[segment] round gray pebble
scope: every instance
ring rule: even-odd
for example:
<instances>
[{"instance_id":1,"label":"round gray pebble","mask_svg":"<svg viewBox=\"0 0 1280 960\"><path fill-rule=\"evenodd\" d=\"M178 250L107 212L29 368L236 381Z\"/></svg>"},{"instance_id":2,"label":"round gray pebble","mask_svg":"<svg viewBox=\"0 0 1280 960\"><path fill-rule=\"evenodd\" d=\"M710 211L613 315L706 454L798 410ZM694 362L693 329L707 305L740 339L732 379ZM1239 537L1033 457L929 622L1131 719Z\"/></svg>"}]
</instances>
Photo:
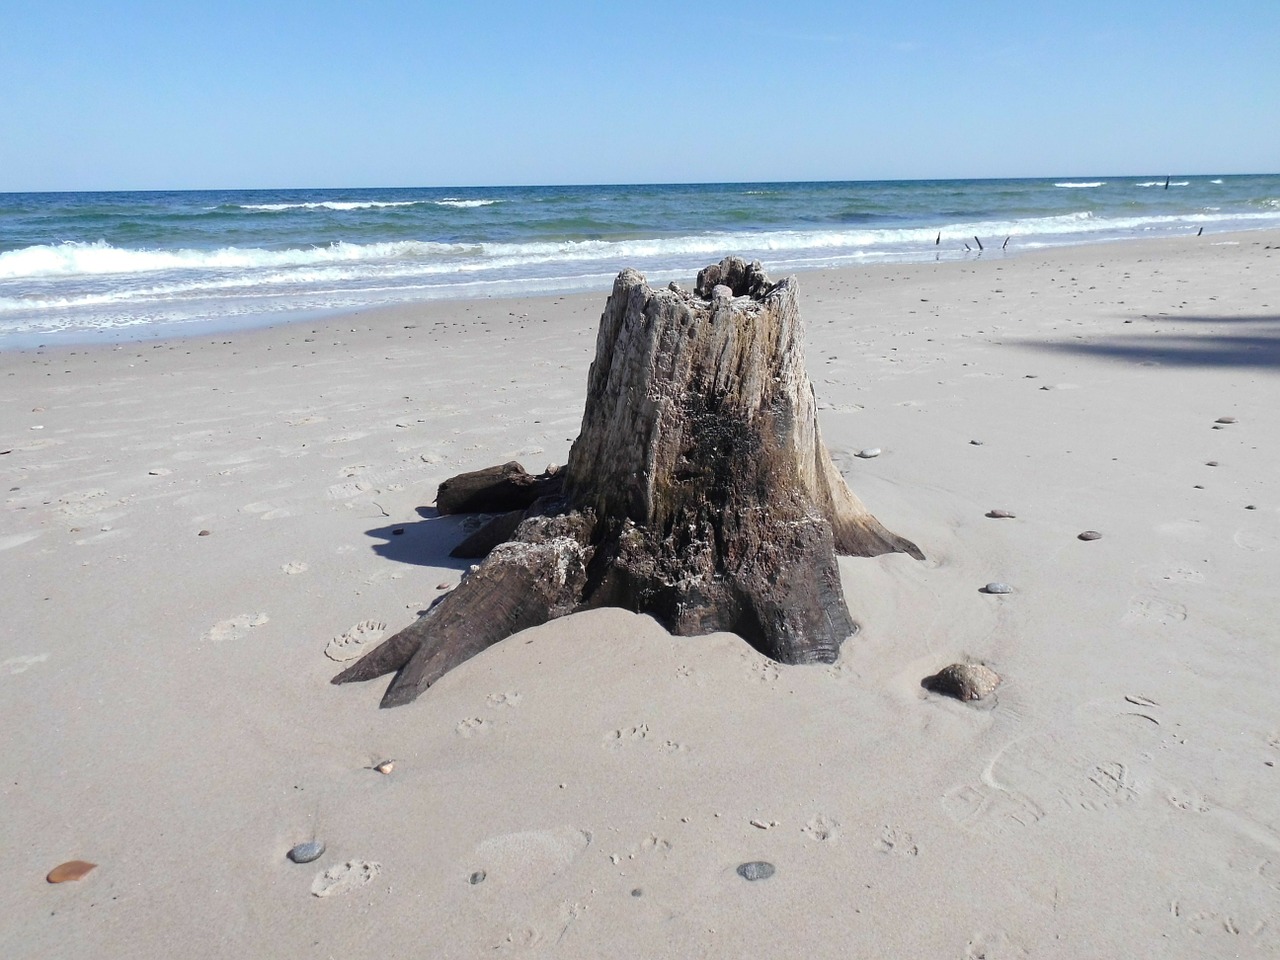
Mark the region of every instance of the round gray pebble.
<instances>
[{"instance_id":1,"label":"round gray pebble","mask_svg":"<svg viewBox=\"0 0 1280 960\"><path fill-rule=\"evenodd\" d=\"M471 885L477 885L485 881L487 875L485 871L481 870L473 872L469 877L467 882Z\"/></svg>"},{"instance_id":2,"label":"round gray pebble","mask_svg":"<svg viewBox=\"0 0 1280 960\"><path fill-rule=\"evenodd\" d=\"M881 448L874 447L861 450L857 453L857 457L866 459L878 457L881 453Z\"/></svg>"},{"instance_id":3,"label":"round gray pebble","mask_svg":"<svg viewBox=\"0 0 1280 960\"><path fill-rule=\"evenodd\" d=\"M1103 536L1100 532L1093 530L1087 530L1078 534L1078 539L1084 541L1091 541L1099 539Z\"/></svg>"},{"instance_id":4,"label":"round gray pebble","mask_svg":"<svg viewBox=\"0 0 1280 960\"><path fill-rule=\"evenodd\" d=\"M982 591L988 594L1008 594L1012 593L1012 588L1008 584L1001 582L990 582L983 587Z\"/></svg>"},{"instance_id":5,"label":"round gray pebble","mask_svg":"<svg viewBox=\"0 0 1280 960\"><path fill-rule=\"evenodd\" d=\"M1236 417L1230 416L1224 416L1218 418L1215 422L1218 424L1233 424L1238 422Z\"/></svg>"},{"instance_id":6,"label":"round gray pebble","mask_svg":"<svg viewBox=\"0 0 1280 960\"><path fill-rule=\"evenodd\" d=\"M287 857L292 861L299 864L309 863L316 860L324 854L326 847L322 841L314 840L298 844L288 851Z\"/></svg>"},{"instance_id":7,"label":"round gray pebble","mask_svg":"<svg viewBox=\"0 0 1280 960\"><path fill-rule=\"evenodd\" d=\"M754 881L767 879L774 875L776 869L774 865L765 861L749 861L739 865L736 872L743 878L749 881Z\"/></svg>"}]
</instances>

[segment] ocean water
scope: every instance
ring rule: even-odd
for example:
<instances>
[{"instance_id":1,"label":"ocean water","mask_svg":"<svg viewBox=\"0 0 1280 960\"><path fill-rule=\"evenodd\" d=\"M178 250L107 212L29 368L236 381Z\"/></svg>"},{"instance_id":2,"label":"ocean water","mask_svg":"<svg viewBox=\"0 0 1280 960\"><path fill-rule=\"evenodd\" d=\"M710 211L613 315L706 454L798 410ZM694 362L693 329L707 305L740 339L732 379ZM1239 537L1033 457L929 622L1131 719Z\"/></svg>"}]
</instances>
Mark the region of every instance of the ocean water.
<instances>
[{"instance_id":1,"label":"ocean water","mask_svg":"<svg viewBox=\"0 0 1280 960\"><path fill-rule=\"evenodd\" d=\"M760 259L773 276L819 267L1000 256L1048 246L1280 226L1280 176L1229 176L732 184L0 194L0 346L139 338L279 322L370 305L609 288L617 271L631 265L656 282L690 277L699 267L730 253Z\"/></svg>"}]
</instances>

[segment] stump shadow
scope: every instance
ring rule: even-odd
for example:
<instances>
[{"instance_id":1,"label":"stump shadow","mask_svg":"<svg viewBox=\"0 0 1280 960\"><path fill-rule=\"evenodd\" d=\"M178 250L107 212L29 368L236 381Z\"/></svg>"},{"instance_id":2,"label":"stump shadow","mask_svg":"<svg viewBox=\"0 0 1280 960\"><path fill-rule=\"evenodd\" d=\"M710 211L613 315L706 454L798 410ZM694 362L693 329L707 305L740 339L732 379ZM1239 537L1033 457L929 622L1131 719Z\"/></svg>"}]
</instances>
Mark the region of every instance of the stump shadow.
<instances>
[{"instance_id":1,"label":"stump shadow","mask_svg":"<svg viewBox=\"0 0 1280 960\"><path fill-rule=\"evenodd\" d=\"M1123 318L1180 327L1199 325L1216 328L1203 331L1180 329L1176 331L1143 333L1137 332L1078 341L1060 341L1037 342L1023 339L1016 341L1018 345L1043 350L1104 357L1128 362L1179 367L1280 368L1280 314L1234 316L1190 315L1177 314Z\"/></svg>"},{"instance_id":2,"label":"stump shadow","mask_svg":"<svg viewBox=\"0 0 1280 960\"><path fill-rule=\"evenodd\" d=\"M461 570L465 570L476 561L451 557L450 552L468 535L466 515L441 516L434 507L420 507L416 510L421 520L378 527L366 531L366 536L381 541L372 545L372 549L378 556L401 563Z\"/></svg>"}]
</instances>

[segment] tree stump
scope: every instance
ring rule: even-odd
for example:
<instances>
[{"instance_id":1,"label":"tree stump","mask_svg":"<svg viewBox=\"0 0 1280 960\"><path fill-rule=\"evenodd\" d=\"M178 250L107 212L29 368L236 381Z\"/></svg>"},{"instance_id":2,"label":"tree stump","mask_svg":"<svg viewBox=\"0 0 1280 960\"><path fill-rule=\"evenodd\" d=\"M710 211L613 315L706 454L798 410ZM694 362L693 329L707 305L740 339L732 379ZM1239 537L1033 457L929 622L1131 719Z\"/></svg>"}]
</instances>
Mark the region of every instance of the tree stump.
<instances>
[{"instance_id":1,"label":"tree stump","mask_svg":"<svg viewBox=\"0 0 1280 960\"><path fill-rule=\"evenodd\" d=\"M533 478L513 463L444 482L449 505L498 502L506 512L468 540L472 556L488 551L486 559L420 618L334 678L336 684L397 673L381 703L385 707L409 703L449 669L515 632L579 610L611 605L651 615L677 636L735 631L765 655L787 664L830 663L856 627L845 605L836 554L866 557L897 551L924 559L917 546L885 529L850 491L820 438L813 388L806 373L795 277L771 283L759 265L730 257L701 271L694 292L652 289L634 269L619 273L601 319L581 430L564 469ZM492 498L486 482L524 500Z\"/></svg>"}]
</instances>

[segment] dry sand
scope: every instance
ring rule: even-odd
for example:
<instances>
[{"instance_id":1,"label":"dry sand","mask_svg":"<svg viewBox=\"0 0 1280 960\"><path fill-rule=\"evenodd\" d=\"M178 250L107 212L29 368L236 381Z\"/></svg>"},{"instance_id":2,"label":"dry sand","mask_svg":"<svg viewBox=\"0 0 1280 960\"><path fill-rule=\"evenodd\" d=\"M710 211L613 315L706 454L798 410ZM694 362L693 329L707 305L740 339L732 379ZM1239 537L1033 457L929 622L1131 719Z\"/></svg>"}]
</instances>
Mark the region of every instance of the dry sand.
<instances>
[{"instance_id":1,"label":"dry sand","mask_svg":"<svg viewBox=\"0 0 1280 960\"><path fill-rule=\"evenodd\" d=\"M384 683L331 687L336 661L411 621L464 567L447 557L462 522L423 510L447 475L516 458L532 469L564 460L577 428L603 295L428 305L198 339L8 353L0 357L0 459L6 507L0 520L1 952L6 958L649 957L977 958L1274 957L1280 949L1280 448L1280 234L1253 233L803 275L800 296L823 432L852 487L887 526L919 543L929 557L841 560L848 602L862 628L833 667L778 667L731 635L674 639L650 620L611 610L576 616L515 636L453 672L408 708L377 710ZM920 679L961 658L989 664L1006 679L993 698L973 706L925 692ZM45 873L70 858L100 864L81 881L50 886ZM312 837L328 844L320 860L297 866L284 853ZM747 883L734 870L753 859L776 865L772 878ZM1006 597L978 591L994 579L1014 587Z\"/></svg>"}]
</instances>

